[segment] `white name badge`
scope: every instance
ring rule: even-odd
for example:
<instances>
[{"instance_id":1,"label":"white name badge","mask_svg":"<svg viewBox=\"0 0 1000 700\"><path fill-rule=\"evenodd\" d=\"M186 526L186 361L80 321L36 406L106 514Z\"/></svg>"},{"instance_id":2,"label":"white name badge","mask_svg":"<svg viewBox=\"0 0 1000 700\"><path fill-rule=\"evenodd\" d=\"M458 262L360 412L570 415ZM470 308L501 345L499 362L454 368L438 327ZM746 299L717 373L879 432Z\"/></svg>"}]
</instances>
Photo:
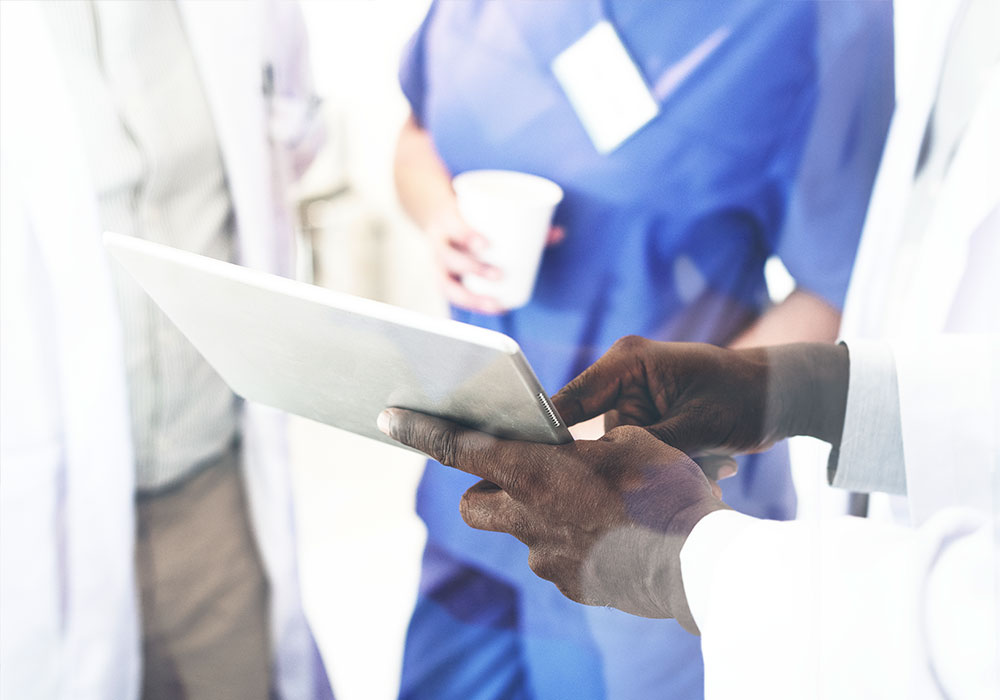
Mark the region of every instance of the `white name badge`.
<instances>
[{"instance_id":1,"label":"white name badge","mask_svg":"<svg viewBox=\"0 0 1000 700\"><path fill-rule=\"evenodd\" d=\"M601 154L610 153L657 115L659 108L643 78L612 25L603 19L577 41L553 60L552 70L596 149Z\"/></svg>"}]
</instances>

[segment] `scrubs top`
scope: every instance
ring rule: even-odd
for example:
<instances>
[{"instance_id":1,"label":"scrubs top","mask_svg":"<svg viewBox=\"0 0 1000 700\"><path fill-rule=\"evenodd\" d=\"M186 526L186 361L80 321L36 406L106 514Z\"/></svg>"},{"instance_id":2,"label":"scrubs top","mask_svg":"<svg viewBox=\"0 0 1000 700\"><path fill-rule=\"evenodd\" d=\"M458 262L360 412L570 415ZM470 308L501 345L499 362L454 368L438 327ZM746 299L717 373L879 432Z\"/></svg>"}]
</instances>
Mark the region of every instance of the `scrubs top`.
<instances>
[{"instance_id":1,"label":"scrubs top","mask_svg":"<svg viewBox=\"0 0 1000 700\"><path fill-rule=\"evenodd\" d=\"M454 318L509 334L519 342L547 392L554 393L627 333L658 339L727 342L763 311L769 301L763 273L765 260L776 254L801 287L841 307L892 106L892 29L889 3L840 2L565 0L539 2L470 0L434 3L404 56L399 77L416 120L429 134L452 175L476 168L501 168L533 173L555 180L566 192L554 221L566 229L565 241L546 250L530 304L497 317L453 309ZM428 528L429 544L542 600L517 623L528 637L578 639L582 659L597 649L598 669L577 668L563 654L559 663L584 675L596 673L603 688L572 697L695 697L701 694L698 642L670 621L639 620L618 612L561 602L554 586L536 578L527 565L527 549L512 537L472 530L458 516L458 499L474 478L430 462L419 488L417 507ZM603 19L611 22L659 106L659 114L610 154L598 154L551 69L553 59ZM722 483L727 503L759 517L786 518L794 516L794 496L785 453L780 450L743 461L739 475Z\"/></svg>"}]
</instances>

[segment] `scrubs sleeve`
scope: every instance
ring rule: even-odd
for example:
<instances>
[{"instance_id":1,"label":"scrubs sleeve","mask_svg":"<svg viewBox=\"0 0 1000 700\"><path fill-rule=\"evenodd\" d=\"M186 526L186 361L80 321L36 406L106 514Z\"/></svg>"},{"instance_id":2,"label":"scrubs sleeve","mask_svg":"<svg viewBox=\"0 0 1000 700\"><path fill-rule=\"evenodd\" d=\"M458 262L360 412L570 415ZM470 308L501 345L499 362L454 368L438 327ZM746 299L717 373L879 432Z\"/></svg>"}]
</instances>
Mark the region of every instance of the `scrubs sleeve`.
<instances>
[{"instance_id":1,"label":"scrubs sleeve","mask_svg":"<svg viewBox=\"0 0 1000 700\"><path fill-rule=\"evenodd\" d=\"M819 3L817 50L819 78L817 103L805 148L775 251L799 286L821 297L837 308L842 308L869 199L894 104L892 9L889 2Z\"/></svg>"},{"instance_id":2,"label":"scrubs sleeve","mask_svg":"<svg viewBox=\"0 0 1000 700\"><path fill-rule=\"evenodd\" d=\"M437 3L435 2L430 8L417 30L406 45L402 57L398 75L401 89L410 106L414 118L418 124L424 125L424 100L426 93L426 37Z\"/></svg>"}]
</instances>

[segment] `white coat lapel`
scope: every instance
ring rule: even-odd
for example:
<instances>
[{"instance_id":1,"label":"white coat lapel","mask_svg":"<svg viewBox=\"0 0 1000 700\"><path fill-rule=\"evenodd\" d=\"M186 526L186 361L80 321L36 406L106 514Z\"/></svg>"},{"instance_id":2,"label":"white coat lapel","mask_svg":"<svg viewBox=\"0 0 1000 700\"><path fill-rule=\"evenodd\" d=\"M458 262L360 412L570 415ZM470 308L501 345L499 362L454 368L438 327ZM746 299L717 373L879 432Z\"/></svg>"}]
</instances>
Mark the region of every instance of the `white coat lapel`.
<instances>
[{"instance_id":1,"label":"white coat lapel","mask_svg":"<svg viewBox=\"0 0 1000 700\"><path fill-rule=\"evenodd\" d=\"M182 0L179 4L190 44L197 63L214 120L236 217L242 265L279 272L287 261L287 256L274 231L276 206L268 135L268 112L264 92L266 59L264 16L259 3L238 3L221 0Z\"/></svg>"},{"instance_id":2,"label":"white coat lapel","mask_svg":"<svg viewBox=\"0 0 1000 700\"><path fill-rule=\"evenodd\" d=\"M845 337L883 337L887 335L904 335L930 328L940 330L960 275L954 265L940 267L945 276L925 270L919 281L915 275L907 281L906 299L894 299L893 287L896 273L908 275L909 270L897 271L899 251L910 245L905 228L905 215L914 184L913 175L927 121L933 106L949 36L959 4L956 0L948 0L931 6L903 4L897 6L895 16L897 106L872 197L846 301L841 333ZM967 177L964 166L956 160L945 191L941 192L935 221L952 220L948 228L953 245L945 257L954 262L956 250L965 243L975 224L956 214L954 197L962 198L959 182ZM914 264L934 266L924 253ZM928 303L935 309L933 325L926 313ZM910 293L917 286L923 286L923 292ZM893 305L901 302L905 310ZM968 227L960 232L958 224Z\"/></svg>"},{"instance_id":3,"label":"white coat lapel","mask_svg":"<svg viewBox=\"0 0 1000 700\"><path fill-rule=\"evenodd\" d=\"M917 260L903 327L922 330L931 333L941 332L947 326L948 316L971 255L970 238L1000 201L1000 162L996 159L1000 151L1000 134L995 126L1000 122L1000 67L996 67L993 72L951 165L949 174L938 196L937 204L928 225L921 254Z\"/></svg>"},{"instance_id":4,"label":"white coat lapel","mask_svg":"<svg viewBox=\"0 0 1000 700\"><path fill-rule=\"evenodd\" d=\"M289 269L290 229L276 198L277 189L269 137L269 104L264 93L266 67L271 58L264 36L279 30L266 24L268 3L241 3L213 0L178 0L191 49L197 63L216 129L236 219L241 264L281 274ZM244 427L244 471L255 533L271 584L270 617L278 697L287 698L329 697L329 688L299 600L294 541L292 534L291 492L284 439L284 417L269 409L248 403Z\"/></svg>"},{"instance_id":5,"label":"white coat lapel","mask_svg":"<svg viewBox=\"0 0 1000 700\"><path fill-rule=\"evenodd\" d=\"M841 336L875 338L883 337L888 322L887 315L893 281L893 260L904 243L905 212L913 186L913 175L925 126L934 101L936 78L940 71L949 28L955 11L956 0L935 4L932 13L921 7L896 7L894 17L896 106L871 198L845 304Z\"/></svg>"}]
</instances>

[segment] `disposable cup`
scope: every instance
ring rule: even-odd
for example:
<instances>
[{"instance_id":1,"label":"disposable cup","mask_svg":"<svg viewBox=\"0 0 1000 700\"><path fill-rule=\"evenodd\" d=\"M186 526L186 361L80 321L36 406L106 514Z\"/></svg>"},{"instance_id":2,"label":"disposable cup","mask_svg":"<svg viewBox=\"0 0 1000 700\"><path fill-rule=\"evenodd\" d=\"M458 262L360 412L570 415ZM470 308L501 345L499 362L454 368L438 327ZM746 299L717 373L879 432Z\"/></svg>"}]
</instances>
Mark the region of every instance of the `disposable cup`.
<instances>
[{"instance_id":1,"label":"disposable cup","mask_svg":"<svg viewBox=\"0 0 1000 700\"><path fill-rule=\"evenodd\" d=\"M502 276L496 281L473 274L463 275L463 283L472 293L493 298L505 309L514 309L526 305L532 296L539 265L555 210L563 196L563 191L557 184L543 177L519 172L498 170L475 170L462 173L454 178L453 185L457 197L460 214L469 226L487 239L489 246L476 254L480 260L498 269Z\"/></svg>"}]
</instances>

